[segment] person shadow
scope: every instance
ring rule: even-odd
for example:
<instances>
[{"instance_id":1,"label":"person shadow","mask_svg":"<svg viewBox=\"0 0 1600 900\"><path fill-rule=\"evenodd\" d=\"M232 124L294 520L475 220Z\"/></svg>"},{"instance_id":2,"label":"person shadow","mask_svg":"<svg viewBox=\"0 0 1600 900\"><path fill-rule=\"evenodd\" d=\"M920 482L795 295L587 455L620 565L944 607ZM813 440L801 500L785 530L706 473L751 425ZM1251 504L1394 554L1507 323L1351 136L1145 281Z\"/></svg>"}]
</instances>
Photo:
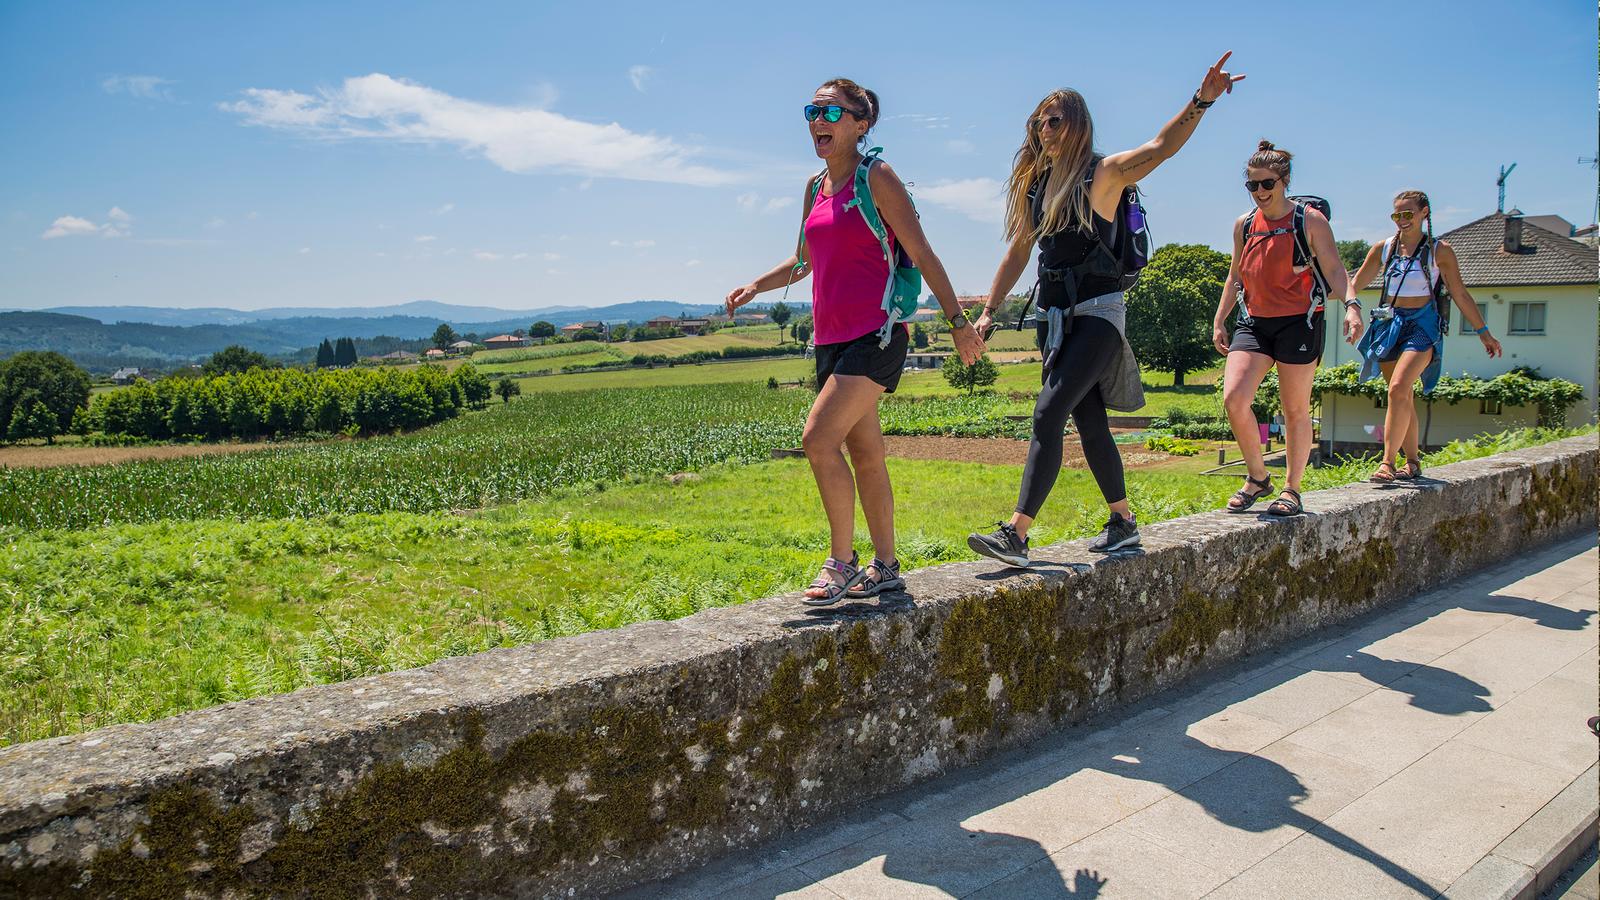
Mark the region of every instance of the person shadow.
<instances>
[{"instance_id":1,"label":"person shadow","mask_svg":"<svg viewBox=\"0 0 1600 900\"><path fill-rule=\"evenodd\" d=\"M1403 693L1408 705L1443 717L1490 713L1490 688L1455 672L1368 649L1389 635L1402 632L1445 609L1498 613L1559 630L1583 630L1597 613L1591 609L1573 609L1517 595L1515 581L1544 563L1518 561L1498 575L1499 590L1488 587L1404 612L1380 608L1363 617L1302 639L1331 647L1360 630L1359 647L1293 656L1294 645L1273 649L1273 656L1296 665L1279 665L1244 683L1227 680L1228 668L1204 675L1090 724L1064 728L1014 750L868 803L861 809L783 841L798 850L784 861L796 875L787 881L762 880L727 895L752 898L781 896L803 880L848 895L897 895L882 879L903 883L908 896L922 886L952 897L1097 898L1111 881L1130 880L1118 890L1139 895L1139 878L1152 876L1127 867L1126 855L1107 851L1109 840L1158 841L1130 813L1179 796L1212 820L1242 835L1256 835L1259 859L1302 837L1323 843L1378 870L1397 886L1427 897L1440 889L1383 852L1327 821L1349 801L1319 795L1299 774L1263 753L1264 747L1298 729L1286 726L1272 741L1245 742L1208 730L1208 723L1237 704L1312 671L1355 674L1386 690ZM818 626L842 618L890 616L915 602L910 594L896 593L815 611L790 627ZM841 845L817 835L839 829L865 829L870 835ZM989 577L1014 578L1027 570L1000 569ZM1382 616L1383 629L1363 624ZM1057 564L1080 571L1083 563Z\"/></svg>"}]
</instances>

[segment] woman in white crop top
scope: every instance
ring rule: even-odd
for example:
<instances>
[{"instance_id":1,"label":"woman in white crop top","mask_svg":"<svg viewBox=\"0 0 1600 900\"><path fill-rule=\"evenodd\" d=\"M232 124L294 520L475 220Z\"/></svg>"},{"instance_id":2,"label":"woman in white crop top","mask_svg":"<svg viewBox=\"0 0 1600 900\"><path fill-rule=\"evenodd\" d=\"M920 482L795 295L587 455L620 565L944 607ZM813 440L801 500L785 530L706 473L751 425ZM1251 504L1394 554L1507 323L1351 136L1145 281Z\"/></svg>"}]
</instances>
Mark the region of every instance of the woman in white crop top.
<instances>
[{"instance_id":1,"label":"woman in white crop top","mask_svg":"<svg viewBox=\"0 0 1600 900\"><path fill-rule=\"evenodd\" d=\"M1441 370L1444 333L1442 293L1445 289L1477 334L1490 358L1502 355L1501 345L1490 333L1461 278L1456 254L1447 242L1433 240L1429 200L1422 191L1408 190L1396 195L1392 217L1397 226L1396 235L1370 249L1358 273L1349 281L1347 304L1355 302L1358 290L1382 273L1379 309L1373 311L1373 323L1360 346L1365 358L1363 379L1380 370L1388 384L1388 405L1384 427L1384 457L1370 480L1379 484L1421 476L1418 422L1413 388L1420 376L1424 392L1432 391ZM1399 450L1404 449L1408 461L1403 471L1396 466Z\"/></svg>"}]
</instances>

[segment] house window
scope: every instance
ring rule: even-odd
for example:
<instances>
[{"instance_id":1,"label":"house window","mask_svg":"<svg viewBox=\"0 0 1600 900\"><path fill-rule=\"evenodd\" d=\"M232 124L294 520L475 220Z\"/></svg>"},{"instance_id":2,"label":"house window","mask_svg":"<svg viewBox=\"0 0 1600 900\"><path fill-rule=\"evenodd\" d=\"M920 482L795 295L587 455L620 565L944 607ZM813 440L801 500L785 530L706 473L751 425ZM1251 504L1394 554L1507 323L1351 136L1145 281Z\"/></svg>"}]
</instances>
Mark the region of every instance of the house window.
<instances>
[{"instance_id":1,"label":"house window","mask_svg":"<svg viewBox=\"0 0 1600 900\"><path fill-rule=\"evenodd\" d=\"M1503 405L1500 401L1480 400L1479 405L1479 411L1481 415L1497 416L1502 414L1503 410Z\"/></svg>"},{"instance_id":2,"label":"house window","mask_svg":"<svg viewBox=\"0 0 1600 900\"><path fill-rule=\"evenodd\" d=\"M1474 333L1475 329L1470 323L1465 316L1461 316L1459 326L1459 333L1464 335ZM1481 320L1487 324L1487 307L1485 303L1476 303L1479 314Z\"/></svg>"},{"instance_id":3,"label":"house window","mask_svg":"<svg viewBox=\"0 0 1600 900\"><path fill-rule=\"evenodd\" d=\"M1509 335L1545 335L1546 304L1542 302L1511 303Z\"/></svg>"}]
</instances>

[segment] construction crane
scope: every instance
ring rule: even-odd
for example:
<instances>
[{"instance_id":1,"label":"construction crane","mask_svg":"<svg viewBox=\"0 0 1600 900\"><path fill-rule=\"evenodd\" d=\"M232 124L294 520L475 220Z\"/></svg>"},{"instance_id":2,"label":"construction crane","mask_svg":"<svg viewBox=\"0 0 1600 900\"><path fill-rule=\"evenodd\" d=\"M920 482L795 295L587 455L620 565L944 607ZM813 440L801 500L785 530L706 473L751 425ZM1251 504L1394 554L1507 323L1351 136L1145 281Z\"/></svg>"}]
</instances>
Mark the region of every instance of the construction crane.
<instances>
[{"instance_id":1,"label":"construction crane","mask_svg":"<svg viewBox=\"0 0 1600 900\"><path fill-rule=\"evenodd\" d=\"M1600 169L1600 158L1594 157L1582 157L1580 156L1577 161L1579 165L1588 164L1592 170ZM1597 185L1595 212L1592 222L1600 222L1600 185Z\"/></svg>"},{"instance_id":2,"label":"construction crane","mask_svg":"<svg viewBox=\"0 0 1600 900\"><path fill-rule=\"evenodd\" d=\"M1505 209L1505 183L1508 177L1517 165L1514 161L1508 168L1502 164L1497 182L1498 192L1498 200L1497 211L1503 213Z\"/></svg>"}]
</instances>

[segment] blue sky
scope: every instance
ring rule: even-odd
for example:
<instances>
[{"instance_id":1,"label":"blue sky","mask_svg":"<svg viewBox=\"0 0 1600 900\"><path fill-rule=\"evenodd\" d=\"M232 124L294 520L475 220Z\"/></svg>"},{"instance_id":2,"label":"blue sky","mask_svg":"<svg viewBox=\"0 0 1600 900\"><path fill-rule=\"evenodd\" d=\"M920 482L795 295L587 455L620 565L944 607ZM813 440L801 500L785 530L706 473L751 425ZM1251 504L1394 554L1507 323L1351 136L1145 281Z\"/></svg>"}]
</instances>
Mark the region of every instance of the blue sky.
<instances>
[{"instance_id":1,"label":"blue sky","mask_svg":"<svg viewBox=\"0 0 1600 900\"><path fill-rule=\"evenodd\" d=\"M1250 77L1210 112L1188 148L1144 182L1156 240L1226 244L1230 220L1247 207L1239 166L1263 135L1296 153L1295 189L1331 198L1338 237L1381 238L1394 191L1418 186L1432 195L1439 231L1494 211L1496 167L1516 160L1507 204L1585 224L1594 217L1595 173L1576 159L1596 155L1596 10L1589 2L1272 4L1088 3L797 5L610 3L300 4L6 2L0 6L0 230L0 309L84 304L236 307L378 305L422 298L520 309L658 298L710 303L782 259L793 241L803 180L816 166L800 109L820 80L845 74L880 92L885 113L875 140L913 188L927 230L960 292L985 292L1000 254L998 192L1032 106L1053 87L1074 86L1088 97L1103 151L1143 142L1184 102L1220 51L1235 51L1229 67Z\"/></svg>"}]
</instances>

